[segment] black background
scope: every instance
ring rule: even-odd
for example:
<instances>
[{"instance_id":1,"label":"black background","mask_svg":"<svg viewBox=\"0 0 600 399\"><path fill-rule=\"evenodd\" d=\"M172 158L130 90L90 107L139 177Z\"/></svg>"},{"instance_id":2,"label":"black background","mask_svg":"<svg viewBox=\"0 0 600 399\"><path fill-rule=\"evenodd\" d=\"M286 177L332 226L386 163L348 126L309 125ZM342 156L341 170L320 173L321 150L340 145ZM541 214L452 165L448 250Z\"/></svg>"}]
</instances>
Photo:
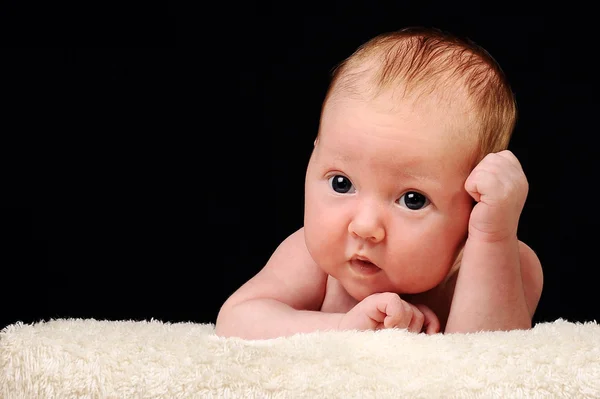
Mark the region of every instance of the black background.
<instances>
[{"instance_id":1,"label":"black background","mask_svg":"<svg viewBox=\"0 0 600 399\"><path fill-rule=\"evenodd\" d=\"M574 321L599 320L596 279L599 218L595 190L597 182L598 88L596 30L583 9L579 16L495 16L485 13L437 13L396 2L367 2L337 7L280 10L260 4L244 3L225 15L197 9L190 20L176 22L173 10L159 9L117 17L106 11L109 25L78 19L68 27L46 24L31 31L18 24L4 25L8 46L2 50L0 154L0 327L19 321L27 323L54 318L80 318L214 322L220 305L233 291L260 270L280 241L302 225L304 172L316 133L321 104L332 68L358 46L376 34L412 25L434 26L467 37L484 46L502 65L515 91L519 109L519 121L510 148L520 160L529 179L530 193L522 215L519 236L539 254L545 273L545 285L535 322L563 319ZM34 26L19 9L20 19Z\"/></svg>"}]
</instances>

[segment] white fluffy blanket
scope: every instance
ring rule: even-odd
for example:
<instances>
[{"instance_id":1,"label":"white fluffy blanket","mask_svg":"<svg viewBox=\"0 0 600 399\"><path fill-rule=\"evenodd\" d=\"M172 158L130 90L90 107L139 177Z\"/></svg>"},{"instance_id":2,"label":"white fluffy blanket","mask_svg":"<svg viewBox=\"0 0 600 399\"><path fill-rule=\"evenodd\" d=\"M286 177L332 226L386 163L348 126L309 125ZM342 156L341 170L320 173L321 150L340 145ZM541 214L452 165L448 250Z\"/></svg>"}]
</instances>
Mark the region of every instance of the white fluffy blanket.
<instances>
[{"instance_id":1,"label":"white fluffy blanket","mask_svg":"<svg viewBox=\"0 0 600 399\"><path fill-rule=\"evenodd\" d=\"M385 330L374 332L320 332L262 341L250 341L216 337L212 324L166 323L155 321L98 321L90 319L61 319L32 325L18 323L7 327L0 334L0 397L4 399L23 398L260 398L511 398L520 397L543 398L600 398L600 326L596 323L573 323L562 320L539 324L529 331L493 332L428 336L399 330Z\"/></svg>"}]
</instances>

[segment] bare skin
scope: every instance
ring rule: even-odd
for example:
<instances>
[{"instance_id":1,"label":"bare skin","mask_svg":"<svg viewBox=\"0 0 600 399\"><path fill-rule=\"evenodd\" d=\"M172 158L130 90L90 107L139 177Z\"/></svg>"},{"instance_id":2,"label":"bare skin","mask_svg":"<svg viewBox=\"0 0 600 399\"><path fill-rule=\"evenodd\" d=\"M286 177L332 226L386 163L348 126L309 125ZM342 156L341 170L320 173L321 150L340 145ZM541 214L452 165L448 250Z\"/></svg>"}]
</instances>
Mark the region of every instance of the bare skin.
<instances>
[{"instance_id":1,"label":"bare skin","mask_svg":"<svg viewBox=\"0 0 600 399\"><path fill-rule=\"evenodd\" d=\"M516 238L518 222L527 193L527 181L518 161L510 151L487 155L472 171L466 169L468 148L460 148L461 143L446 137L453 137L450 111L427 106L392 115L381 112L379 105L350 100L339 103L324 111L321 139L317 142L307 171L305 226L282 242L263 269L225 302L217 318L216 333L222 336L237 336L248 339L265 339L305 332L329 330L374 330L384 328L402 328L415 333L464 332L529 328L542 291L543 277L540 261L531 249ZM445 281L462 243L464 250L459 271Z\"/></svg>"},{"instance_id":2,"label":"bare skin","mask_svg":"<svg viewBox=\"0 0 600 399\"><path fill-rule=\"evenodd\" d=\"M216 334L222 336L236 336L248 339L265 339L291 335L302 332L340 330L340 324L344 316L358 305L359 301L349 295L335 278L327 275L314 263L304 244L304 231L300 229L289 237L280 245L264 268L225 302L219 314L216 326ZM461 330L445 324L449 315L458 275L454 275L448 283L424 293L405 296L406 302L412 304L417 303L429 317L426 321L423 313L409 311L409 316L416 319L409 331L430 333L445 332L463 332L493 329L486 326ZM521 323L509 317L509 323L502 326L502 330L530 328L532 318L540 298L542 285L541 265L533 250L518 240L522 286L528 314L527 320ZM380 324L385 318L382 311L379 317L367 322L362 330L382 328ZM287 267L283 268L278 266L284 259ZM504 311L498 320L507 317ZM431 317L429 310L436 315ZM496 313L490 308L490 313ZM483 324L479 322L470 325Z\"/></svg>"}]
</instances>

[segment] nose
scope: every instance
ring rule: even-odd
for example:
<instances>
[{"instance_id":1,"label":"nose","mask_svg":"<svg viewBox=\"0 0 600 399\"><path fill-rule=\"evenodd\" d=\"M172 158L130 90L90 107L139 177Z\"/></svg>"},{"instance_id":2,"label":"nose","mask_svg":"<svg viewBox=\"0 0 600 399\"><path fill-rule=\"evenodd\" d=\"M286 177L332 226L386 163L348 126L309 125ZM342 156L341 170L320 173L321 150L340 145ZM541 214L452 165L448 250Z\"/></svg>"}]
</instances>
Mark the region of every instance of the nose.
<instances>
[{"instance_id":1,"label":"nose","mask_svg":"<svg viewBox=\"0 0 600 399\"><path fill-rule=\"evenodd\" d=\"M359 211L354 216L348 226L348 232L352 235L374 243L381 242L385 236L385 230L381 220L382 219L376 208L373 204L364 204Z\"/></svg>"}]
</instances>

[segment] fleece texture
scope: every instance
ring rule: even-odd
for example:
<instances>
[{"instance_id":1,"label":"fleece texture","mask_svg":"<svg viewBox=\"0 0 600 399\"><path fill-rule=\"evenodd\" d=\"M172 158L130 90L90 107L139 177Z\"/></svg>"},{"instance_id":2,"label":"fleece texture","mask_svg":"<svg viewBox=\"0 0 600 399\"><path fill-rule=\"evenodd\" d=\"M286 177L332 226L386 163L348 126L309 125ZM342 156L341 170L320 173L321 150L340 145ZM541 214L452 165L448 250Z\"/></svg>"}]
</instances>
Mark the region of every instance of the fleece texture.
<instances>
[{"instance_id":1,"label":"fleece texture","mask_svg":"<svg viewBox=\"0 0 600 399\"><path fill-rule=\"evenodd\" d=\"M167 323L156 321L101 321L90 319L59 319L46 322L10 325L0 332L0 395L2 399L37 398L429 398L600 398L600 327L596 322L576 323L563 320L538 324L531 330L521 331L436 335L415 334L402 330L318 332L268 340L256 341L216 337L213 324Z\"/></svg>"}]
</instances>

